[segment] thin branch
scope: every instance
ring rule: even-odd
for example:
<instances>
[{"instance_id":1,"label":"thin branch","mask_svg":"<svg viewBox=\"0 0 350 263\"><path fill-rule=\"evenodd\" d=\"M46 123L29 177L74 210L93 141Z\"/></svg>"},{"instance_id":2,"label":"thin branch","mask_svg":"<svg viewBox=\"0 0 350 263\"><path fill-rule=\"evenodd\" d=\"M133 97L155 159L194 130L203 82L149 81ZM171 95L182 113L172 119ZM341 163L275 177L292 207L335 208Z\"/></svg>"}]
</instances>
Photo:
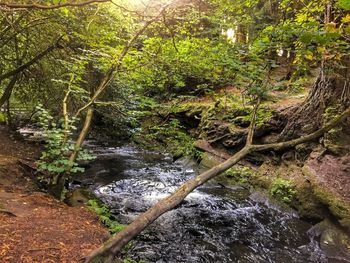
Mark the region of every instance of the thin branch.
<instances>
[{"instance_id":1,"label":"thin branch","mask_svg":"<svg viewBox=\"0 0 350 263\"><path fill-rule=\"evenodd\" d=\"M6 3L0 3L0 9L9 10L13 10L33 9L39 9L43 10L56 9L66 7L79 7L88 5L92 4L103 3L111 2L111 0L87 0L89 1L81 2L82 3L70 2L61 4L53 5L44 5L35 3L27 4Z\"/></svg>"},{"instance_id":2,"label":"thin branch","mask_svg":"<svg viewBox=\"0 0 350 263\"><path fill-rule=\"evenodd\" d=\"M63 144L66 144L67 140L68 142L69 130L69 121L68 104L68 99L71 92L71 87L70 83L67 91L63 100L62 111L63 111L64 123L64 137ZM73 79L71 76L71 81L72 83Z\"/></svg>"},{"instance_id":3,"label":"thin branch","mask_svg":"<svg viewBox=\"0 0 350 263\"><path fill-rule=\"evenodd\" d=\"M78 110L75 116L76 117L77 117L85 110L92 106L111 81L116 73L120 68L122 62L127 53L134 43L139 37L148 27L150 25L161 17L163 13L170 4L168 4L163 6L159 13L152 19L146 22L143 26L129 41L124 47L116 62L111 66L94 94L89 102L84 106Z\"/></svg>"},{"instance_id":4,"label":"thin branch","mask_svg":"<svg viewBox=\"0 0 350 263\"><path fill-rule=\"evenodd\" d=\"M257 113L260 103L260 99L258 99L258 100L254 107L251 119L251 122L248 131L247 139L246 144L247 146L252 145L253 141L254 131L256 124Z\"/></svg>"},{"instance_id":5,"label":"thin branch","mask_svg":"<svg viewBox=\"0 0 350 263\"><path fill-rule=\"evenodd\" d=\"M175 36L174 32L171 27L167 24L165 13L163 13L163 22L165 26L169 31L171 35L172 41L173 46L176 52L179 53L178 49L176 45Z\"/></svg>"},{"instance_id":6,"label":"thin branch","mask_svg":"<svg viewBox=\"0 0 350 263\"><path fill-rule=\"evenodd\" d=\"M59 43L62 38L62 35L56 42L45 49L45 50L38 54L33 58L29 61L27 63L23 64L15 69L6 73L2 75L0 75L0 82L7 78L8 78L17 74L28 68L37 62L49 53L56 48L60 47Z\"/></svg>"}]
</instances>

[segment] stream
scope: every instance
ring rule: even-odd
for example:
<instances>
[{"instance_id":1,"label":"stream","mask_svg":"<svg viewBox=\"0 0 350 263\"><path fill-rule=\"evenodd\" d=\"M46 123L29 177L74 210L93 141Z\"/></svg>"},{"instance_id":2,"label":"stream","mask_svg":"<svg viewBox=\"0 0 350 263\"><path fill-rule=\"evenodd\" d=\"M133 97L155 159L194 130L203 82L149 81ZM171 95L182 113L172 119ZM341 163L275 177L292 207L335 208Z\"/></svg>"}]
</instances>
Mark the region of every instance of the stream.
<instances>
[{"instance_id":1,"label":"stream","mask_svg":"<svg viewBox=\"0 0 350 263\"><path fill-rule=\"evenodd\" d=\"M312 225L299 219L296 213L283 210L261 193L253 192L241 187L223 186L212 181L192 192L179 207L163 215L137 237L128 253L132 259L158 263L169 262L243 262L274 262L278 263L289 262L298 262L302 263L313 262L321 263L326 262L339 262L329 260L321 250L317 239L311 235ZM180 184L197 174L197 165L189 160L178 160L174 162L170 155L162 154L155 152L139 150L131 146L103 146L89 142L89 147L93 149L98 157L85 172L83 181L90 186L102 201L108 204L119 222L127 224L159 200L175 190Z\"/></svg>"}]
</instances>

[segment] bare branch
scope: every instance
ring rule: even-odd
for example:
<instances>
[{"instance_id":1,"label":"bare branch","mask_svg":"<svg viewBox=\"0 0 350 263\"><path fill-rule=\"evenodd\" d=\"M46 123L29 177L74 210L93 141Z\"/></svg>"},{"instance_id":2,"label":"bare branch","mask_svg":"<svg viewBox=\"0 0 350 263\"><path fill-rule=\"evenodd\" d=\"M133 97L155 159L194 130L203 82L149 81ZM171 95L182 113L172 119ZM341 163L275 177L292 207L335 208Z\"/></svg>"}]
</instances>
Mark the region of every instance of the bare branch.
<instances>
[{"instance_id":1,"label":"bare branch","mask_svg":"<svg viewBox=\"0 0 350 263\"><path fill-rule=\"evenodd\" d=\"M111 2L111 0L87 0L89 1L81 2L69 2L61 4L53 5L45 5L34 3L27 4L7 3L1 3L0 1L0 9L7 10L17 10L15 11L26 9L38 9L45 10L56 9L64 7L77 7L84 6L92 4L103 3Z\"/></svg>"},{"instance_id":2,"label":"bare branch","mask_svg":"<svg viewBox=\"0 0 350 263\"><path fill-rule=\"evenodd\" d=\"M251 122L249 127L248 132L247 138L246 145L252 145L253 141L254 131L256 124L257 113L260 103L260 99L258 99L258 100L254 107L251 119Z\"/></svg>"},{"instance_id":3,"label":"bare branch","mask_svg":"<svg viewBox=\"0 0 350 263\"><path fill-rule=\"evenodd\" d=\"M62 35L56 42L48 47L43 51L38 54L29 61L27 63L23 64L15 69L6 73L2 75L0 75L0 82L23 71L31 66L36 63L45 56L52 51L57 48L61 46L60 45L59 43L62 38Z\"/></svg>"}]
</instances>

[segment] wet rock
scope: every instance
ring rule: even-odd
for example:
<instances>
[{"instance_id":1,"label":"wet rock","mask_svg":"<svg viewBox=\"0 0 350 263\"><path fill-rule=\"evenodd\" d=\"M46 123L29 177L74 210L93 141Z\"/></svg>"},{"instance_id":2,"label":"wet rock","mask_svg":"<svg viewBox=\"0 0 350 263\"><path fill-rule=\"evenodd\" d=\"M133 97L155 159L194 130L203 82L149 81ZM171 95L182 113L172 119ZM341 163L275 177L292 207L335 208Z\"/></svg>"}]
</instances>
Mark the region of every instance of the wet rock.
<instances>
[{"instance_id":1,"label":"wet rock","mask_svg":"<svg viewBox=\"0 0 350 263\"><path fill-rule=\"evenodd\" d=\"M80 188L78 188L68 193L65 202L71 206L81 206L87 203L90 199L94 199L95 197L93 194L93 193L86 189Z\"/></svg>"},{"instance_id":2,"label":"wet rock","mask_svg":"<svg viewBox=\"0 0 350 263\"><path fill-rule=\"evenodd\" d=\"M212 146L208 141L204 140L199 140L194 143L194 146L199 149L212 154L220 158L221 159L229 159L231 156L228 152L222 149L217 149Z\"/></svg>"},{"instance_id":3,"label":"wet rock","mask_svg":"<svg viewBox=\"0 0 350 263\"><path fill-rule=\"evenodd\" d=\"M202 159L200 163L200 170L204 170L209 169L225 161L225 159L223 159L217 156L207 152L206 152L202 155Z\"/></svg>"},{"instance_id":4,"label":"wet rock","mask_svg":"<svg viewBox=\"0 0 350 263\"><path fill-rule=\"evenodd\" d=\"M329 258L341 260L346 262L350 262L350 239L349 235L344 232L344 231L328 220L325 220L312 227L308 232L311 238L320 237L320 247Z\"/></svg>"}]
</instances>

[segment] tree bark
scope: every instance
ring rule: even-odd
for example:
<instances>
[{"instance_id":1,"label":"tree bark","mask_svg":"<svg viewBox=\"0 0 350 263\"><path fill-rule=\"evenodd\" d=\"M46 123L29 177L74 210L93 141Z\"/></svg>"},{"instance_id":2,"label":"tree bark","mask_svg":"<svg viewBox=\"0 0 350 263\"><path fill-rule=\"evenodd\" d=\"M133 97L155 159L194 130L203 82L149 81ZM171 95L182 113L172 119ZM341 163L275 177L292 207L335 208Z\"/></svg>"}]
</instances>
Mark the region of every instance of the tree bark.
<instances>
[{"instance_id":1,"label":"tree bark","mask_svg":"<svg viewBox=\"0 0 350 263\"><path fill-rule=\"evenodd\" d=\"M91 124L94 112L94 108L92 105L88 110L86 114L86 115L83 127L75 143L73 152L70 157L69 160L72 164L76 161L77 158L82 145L89 131Z\"/></svg>"},{"instance_id":2,"label":"tree bark","mask_svg":"<svg viewBox=\"0 0 350 263\"><path fill-rule=\"evenodd\" d=\"M163 214L179 205L186 197L190 193L195 189L214 177L230 168L238 162L248 154L253 152L271 150L279 150L295 146L301 143L315 139L321 136L335 126L346 119L350 114L350 107L330 123L319 130L313 133L303 137L285 142L262 145L257 145L251 144L253 136L256 114L253 114L251 125L249 129L247 142L244 148L235 154L230 158L224 162L197 176L189 180L182 185L173 193L167 197L161 200L156 204L145 212L137 217L133 222L99 248L92 252L86 260L85 263L99 262L112 262L114 256L118 254L124 246L148 226Z\"/></svg>"},{"instance_id":3,"label":"tree bark","mask_svg":"<svg viewBox=\"0 0 350 263\"><path fill-rule=\"evenodd\" d=\"M297 108L292 112L285 127L280 136L281 140L284 140L297 137L302 135L310 133L320 128L324 122L323 115L326 109L332 106L337 106L344 109L350 106L350 57L345 55L336 68L329 67L322 67L320 72L306 100Z\"/></svg>"},{"instance_id":4,"label":"tree bark","mask_svg":"<svg viewBox=\"0 0 350 263\"><path fill-rule=\"evenodd\" d=\"M62 110L64 121L64 135L63 144L66 144L69 138L69 121L68 104L68 99L71 92L71 90L70 85L63 100L62 106Z\"/></svg>"},{"instance_id":5,"label":"tree bark","mask_svg":"<svg viewBox=\"0 0 350 263\"><path fill-rule=\"evenodd\" d=\"M15 75L14 75L6 87L3 94L2 95L0 99L0 109L4 104L5 102L9 101L10 98L13 90L17 81L19 77L19 75L17 74Z\"/></svg>"}]
</instances>

